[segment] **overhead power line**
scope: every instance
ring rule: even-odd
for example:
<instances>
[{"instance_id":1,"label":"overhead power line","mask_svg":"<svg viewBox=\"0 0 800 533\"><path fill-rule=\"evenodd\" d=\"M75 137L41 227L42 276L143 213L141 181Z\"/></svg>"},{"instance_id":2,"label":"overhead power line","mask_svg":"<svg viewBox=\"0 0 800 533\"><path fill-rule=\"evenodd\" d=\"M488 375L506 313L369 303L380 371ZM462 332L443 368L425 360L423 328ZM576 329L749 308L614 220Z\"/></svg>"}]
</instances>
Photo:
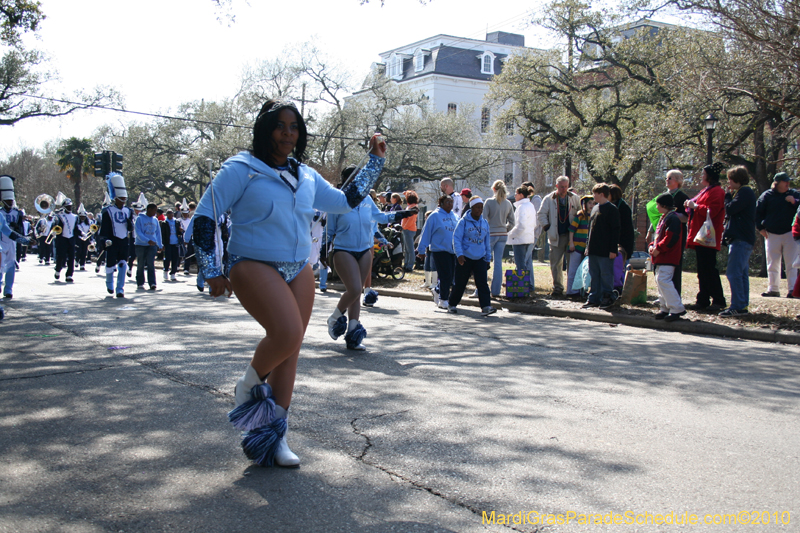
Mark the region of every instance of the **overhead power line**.
<instances>
[{"instance_id":1,"label":"overhead power line","mask_svg":"<svg viewBox=\"0 0 800 533\"><path fill-rule=\"evenodd\" d=\"M98 104L89 104L54 98L35 95L20 95L25 97L61 103L71 105L83 106L85 108L92 108L128 114L203 124L238 128L251 129L252 125L246 125L232 124L198 119L187 117L183 117L154 113L131 110ZM517 148L491 148L476 146L448 145L430 143L406 141L396 141L390 139L390 143L394 144L432 148L439 148L489 151L512 152L519 152L523 149ZM355 141L363 141L363 138L358 138L339 136L330 136L331 139ZM539 152L548 152L544 150L528 148L524 151ZM320 135L309 133L309 137L322 137Z\"/></svg>"}]
</instances>

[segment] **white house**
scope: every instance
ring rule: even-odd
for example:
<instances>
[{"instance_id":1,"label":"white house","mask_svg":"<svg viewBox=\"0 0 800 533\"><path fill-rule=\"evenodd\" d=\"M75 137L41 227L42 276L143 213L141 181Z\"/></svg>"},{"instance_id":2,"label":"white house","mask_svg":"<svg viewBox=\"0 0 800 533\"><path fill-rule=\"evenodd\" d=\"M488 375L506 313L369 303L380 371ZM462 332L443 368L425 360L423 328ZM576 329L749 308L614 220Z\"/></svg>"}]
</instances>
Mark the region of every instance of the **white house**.
<instances>
[{"instance_id":1,"label":"white house","mask_svg":"<svg viewBox=\"0 0 800 533\"><path fill-rule=\"evenodd\" d=\"M435 112L457 112L461 106L468 105L474 109L476 123L480 123L481 133L487 133L493 119L491 110L484 102L492 77L502 70L504 60L514 53L520 53L531 49L525 47L524 36L505 32L493 32L486 35L486 40L469 39L441 34L380 53L381 62L372 64L373 74L381 74L416 91L422 92L428 99L431 110ZM506 162L495 171L488 184L467 184L455 176L458 191L462 186L468 186L485 196L490 189L489 185L496 179L504 179L509 188L529 179L521 164L522 156L521 149L519 153L510 152ZM427 186L417 188L429 203L432 199L427 194L435 194L435 187ZM522 138L512 134L509 138L509 147L521 148Z\"/></svg>"}]
</instances>

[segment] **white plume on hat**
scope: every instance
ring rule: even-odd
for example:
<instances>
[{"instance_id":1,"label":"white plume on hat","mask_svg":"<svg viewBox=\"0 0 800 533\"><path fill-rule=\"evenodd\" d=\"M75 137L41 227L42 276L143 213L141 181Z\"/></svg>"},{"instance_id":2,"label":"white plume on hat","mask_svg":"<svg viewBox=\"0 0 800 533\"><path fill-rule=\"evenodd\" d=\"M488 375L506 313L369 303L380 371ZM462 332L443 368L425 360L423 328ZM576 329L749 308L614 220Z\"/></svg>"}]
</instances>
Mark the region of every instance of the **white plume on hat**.
<instances>
[{"instance_id":1,"label":"white plume on hat","mask_svg":"<svg viewBox=\"0 0 800 533\"><path fill-rule=\"evenodd\" d=\"M188 203L184 197L181 206L181 212L184 213L189 213L190 210L189 207Z\"/></svg>"},{"instance_id":2,"label":"white plume on hat","mask_svg":"<svg viewBox=\"0 0 800 533\"><path fill-rule=\"evenodd\" d=\"M77 212L78 216L87 216L87 213L84 207L83 203L81 203L78 208Z\"/></svg>"},{"instance_id":3,"label":"white plume on hat","mask_svg":"<svg viewBox=\"0 0 800 533\"><path fill-rule=\"evenodd\" d=\"M11 176L7 175L2 175L0 178L0 200L8 200L15 201L14 190L14 182L15 178Z\"/></svg>"},{"instance_id":4,"label":"white plume on hat","mask_svg":"<svg viewBox=\"0 0 800 533\"><path fill-rule=\"evenodd\" d=\"M110 197L108 191L104 191L104 198L102 204L103 207L111 205L112 202Z\"/></svg>"}]
</instances>

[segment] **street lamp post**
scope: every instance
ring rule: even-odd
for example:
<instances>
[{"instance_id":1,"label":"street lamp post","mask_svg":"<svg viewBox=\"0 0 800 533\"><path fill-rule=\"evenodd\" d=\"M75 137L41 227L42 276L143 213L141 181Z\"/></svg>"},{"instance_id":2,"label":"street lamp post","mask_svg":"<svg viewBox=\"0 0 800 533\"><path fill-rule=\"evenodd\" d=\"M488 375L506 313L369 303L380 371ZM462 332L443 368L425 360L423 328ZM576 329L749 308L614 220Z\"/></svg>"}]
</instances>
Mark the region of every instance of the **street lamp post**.
<instances>
[{"instance_id":1,"label":"street lamp post","mask_svg":"<svg viewBox=\"0 0 800 533\"><path fill-rule=\"evenodd\" d=\"M713 161L713 156L712 154L713 150L712 137L717 124L717 120L713 113L709 113L705 119L705 127L707 134L707 151L706 164L711 165Z\"/></svg>"}]
</instances>

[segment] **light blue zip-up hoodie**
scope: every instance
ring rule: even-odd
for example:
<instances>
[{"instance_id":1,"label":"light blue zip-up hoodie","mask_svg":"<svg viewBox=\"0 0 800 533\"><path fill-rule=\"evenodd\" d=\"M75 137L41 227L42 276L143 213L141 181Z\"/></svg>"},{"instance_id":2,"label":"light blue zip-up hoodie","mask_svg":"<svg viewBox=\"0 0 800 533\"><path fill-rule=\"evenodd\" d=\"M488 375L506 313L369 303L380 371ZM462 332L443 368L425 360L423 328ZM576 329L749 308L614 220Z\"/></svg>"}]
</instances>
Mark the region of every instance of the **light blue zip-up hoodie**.
<instances>
[{"instance_id":1,"label":"light blue zip-up hoodie","mask_svg":"<svg viewBox=\"0 0 800 533\"><path fill-rule=\"evenodd\" d=\"M464 256L469 259L476 260L483 258L486 262L491 262L492 256L490 244L490 230L488 222L481 216L476 221L470 212L459 220L454 232L453 241L456 257Z\"/></svg>"},{"instance_id":2,"label":"light blue zip-up hoodie","mask_svg":"<svg viewBox=\"0 0 800 533\"><path fill-rule=\"evenodd\" d=\"M424 225L418 246L417 253L425 253L427 247L430 246L432 252L442 252L455 253L453 242L454 232L459 219L452 211L448 213L439 207L431 213Z\"/></svg>"},{"instance_id":3,"label":"light blue zip-up hoodie","mask_svg":"<svg viewBox=\"0 0 800 533\"><path fill-rule=\"evenodd\" d=\"M325 211L330 214L345 213L351 210L345 193L329 184L319 173L302 163L299 167L296 191L284 182L277 171L248 152L244 151L226 160L213 182L213 197L217 215L231 210L231 227L227 250L231 254L262 261L290 261L297 262L307 260L311 252L311 238L310 229L315 210ZM385 160L371 154L368 163L359 174L360 179L365 172L371 178L364 183L367 187L377 179ZM201 199L195 215L215 219L210 187Z\"/></svg>"},{"instance_id":4,"label":"light blue zip-up hoodie","mask_svg":"<svg viewBox=\"0 0 800 533\"><path fill-rule=\"evenodd\" d=\"M334 239L334 249L347 251L358 252L373 248L375 231L378 223L385 224L395 221L395 213L384 213L377 207L371 197L367 196L355 209L343 214L328 215L328 240Z\"/></svg>"}]
</instances>

